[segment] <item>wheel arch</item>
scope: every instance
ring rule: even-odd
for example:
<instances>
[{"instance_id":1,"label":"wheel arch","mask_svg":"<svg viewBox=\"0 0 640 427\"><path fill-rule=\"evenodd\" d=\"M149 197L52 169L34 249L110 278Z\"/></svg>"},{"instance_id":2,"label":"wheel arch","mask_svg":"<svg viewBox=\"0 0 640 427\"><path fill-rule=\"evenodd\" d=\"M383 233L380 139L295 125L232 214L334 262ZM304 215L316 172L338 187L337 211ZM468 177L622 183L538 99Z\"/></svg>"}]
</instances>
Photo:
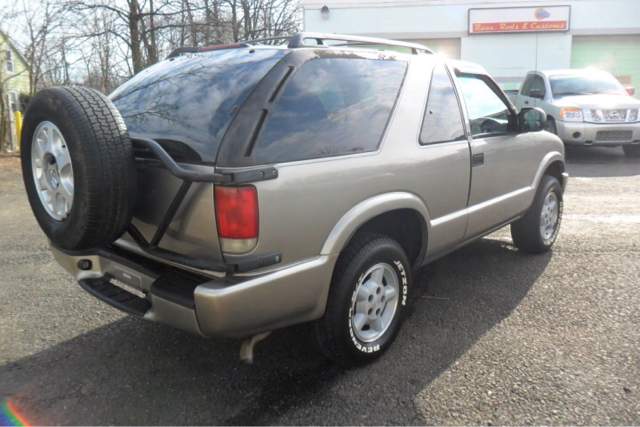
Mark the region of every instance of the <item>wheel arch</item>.
<instances>
[{"instance_id":1,"label":"wheel arch","mask_svg":"<svg viewBox=\"0 0 640 427\"><path fill-rule=\"evenodd\" d=\"M559 160L555 160L547 166L547 167L542 175L547 175L552 176L558 180L562 185L563 177L562 175L565 171L565 166L563 162Z\"/></svg>"},{"instance_id":2,"label":"wheel arch","mask_svg":"<svg viewBox=\"0 0 640 427\"><path fill-rule=\"evenodd\" d=\"M394 192L373 197L360 203L347 212L337 223L326 240L320 254L327 255L339 253L344 249L355 234L361 231L367 231L385 235L397 241L403 248L413 266L417 266L424 256L427 247L430 221L427 208L420 198L413 194L404 192ZM415 232L417 228L419 232Z\"/></svg>"},{"instance_id":3,"label":"wheel arch","mask_svg":"<svg viewBox=\"0 0 640 427\"><path fill-rule=\"evenodd\" d=\"M565 178L565 166L564 155L557 151L552 151L545 156L541 162L533 181L532 186L536 191L543 176L548 175L555 177L560 183L563 189L566 185Z\"/></svg>"}]
</instances>

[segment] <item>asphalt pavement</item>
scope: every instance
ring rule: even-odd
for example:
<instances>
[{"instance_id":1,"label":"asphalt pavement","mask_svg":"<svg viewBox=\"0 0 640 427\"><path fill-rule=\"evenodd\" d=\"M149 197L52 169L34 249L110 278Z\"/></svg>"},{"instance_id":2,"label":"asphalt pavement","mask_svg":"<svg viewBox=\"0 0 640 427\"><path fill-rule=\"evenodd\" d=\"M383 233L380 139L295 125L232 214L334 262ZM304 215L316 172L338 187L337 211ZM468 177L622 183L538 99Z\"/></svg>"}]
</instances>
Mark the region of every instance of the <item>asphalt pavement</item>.
<instances>
[{"instance_id":1,"label":"asphalt pavement","mask_svg":"<svg viewBox=\"0 0 640 427\"><path fill-rule=\"evenodd\" d=\"M211 341L122 314L87 294L53 261L42 233L29 209L16 158L0 158L0 398L30 424L75 424L178 425L187 424L316 425L451 424L520 425L527 424L640 425L640 159L625 158L621 149L569 149L567 157L571 177L565 197L565 212L559 237L551 253L537 256L522 255L512 245L507 227L418 271L409 316L393 348L379 361L361 369L343 370L329 363L315 350L306 324L278 331L257 346L253 366L239 363L240 340Z\"/></svg>"}]
</instances>

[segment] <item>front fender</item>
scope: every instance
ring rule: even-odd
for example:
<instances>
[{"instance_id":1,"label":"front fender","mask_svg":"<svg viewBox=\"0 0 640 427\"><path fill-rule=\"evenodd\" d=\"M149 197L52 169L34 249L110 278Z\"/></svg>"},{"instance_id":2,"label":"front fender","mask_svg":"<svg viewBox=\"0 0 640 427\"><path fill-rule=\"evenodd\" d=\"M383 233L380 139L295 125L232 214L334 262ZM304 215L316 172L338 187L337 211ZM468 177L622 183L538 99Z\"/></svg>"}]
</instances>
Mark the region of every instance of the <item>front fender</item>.
<instances>
[{"instance_id":1,"label":"front fender","mask_svg":"<svg viewBox=\"0 0 640 427\"><path fill-rule=\"evenodd\" d=\"M404 192L393 192L376 196L363 201L345 213L331 231L322 248L321 255L331 255L339 253L344 247L359 227L372 218L390 211L401 209L411 209L417 211L422 217L426 225L428 235L431 225L430 218L427 207L421 199L412 193Z\"/></svg>"},{"instance_id":2,"label":"front fender","mask_svg":"<svg viewBox=\"0 0 640 427\"><path fill-rule=\"evenodd\" d=\"M562 173L563 171L563 178L561 184L564 188L566 185L566 178L568 175L564 173L564 169L565 161L564 154L558 151L551 151L544 156L536 172L534 179L532 183L532 188L536 191L544 173L548 169L550 165L557 161L561 162L563 166Z\"/></svg>"}]
</instances>

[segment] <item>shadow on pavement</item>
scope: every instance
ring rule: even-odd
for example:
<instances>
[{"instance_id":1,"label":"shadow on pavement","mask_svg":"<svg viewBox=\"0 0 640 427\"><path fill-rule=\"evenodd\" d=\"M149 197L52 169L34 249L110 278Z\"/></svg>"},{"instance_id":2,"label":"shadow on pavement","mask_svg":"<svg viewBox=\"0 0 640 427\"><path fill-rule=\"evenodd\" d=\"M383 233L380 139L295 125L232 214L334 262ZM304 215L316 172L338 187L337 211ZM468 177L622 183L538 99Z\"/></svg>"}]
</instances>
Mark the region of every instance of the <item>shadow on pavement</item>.
<instances>
[{"instance_id":1,"label":"shadow on pavement","mask_svg":"<svg viewBox=\"0 0 640 427\"><path fill-rule=\"evenodd\" d=\"M640 175L640 158L632 158L625 156L622 147L616 147L612 148L606 147L587 147L565 146L566 150L565 154L567 166L567 170L572 177L622 177Z\"/></svg>"},{"instance_id":2,"label":"shadow on pavement","mask_svg":"<svg viewBox=\"0 0 640 427\"><path fill-rule=\"evenodd\" d=\"M545 269L552 255L524 256L504 241L485 238L420 270L413 290L410 314L394 346L380 361L361 369L341 370L328 362L314 350L308 325L302 325L278 331L257 346L255 365L247 366L238 363L239 341L209 341L168 328L129 317L94 330L34 355L0 367L1 391L5 398L10 396L14 405L29 422L36 424L125 424L132 425L165 424L179 425L188 424L424 424L412 402L414 396L435 379L491 328L510 315Z\"/></svg>"}]
</instances>

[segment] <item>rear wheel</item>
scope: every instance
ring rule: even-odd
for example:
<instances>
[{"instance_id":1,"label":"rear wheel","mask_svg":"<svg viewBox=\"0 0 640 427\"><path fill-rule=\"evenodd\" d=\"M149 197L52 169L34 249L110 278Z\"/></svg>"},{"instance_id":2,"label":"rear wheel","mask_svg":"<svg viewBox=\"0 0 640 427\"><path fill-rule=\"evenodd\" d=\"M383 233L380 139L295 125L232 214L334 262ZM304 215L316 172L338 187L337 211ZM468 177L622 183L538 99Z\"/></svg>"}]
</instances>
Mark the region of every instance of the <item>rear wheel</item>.
<instances>
[{"instance_id":1,"label":"rear wheel","mask_svg":"<svg viewBox=\"0 0 640 427\"><path fill-rule=\"evenodd\" d=\"M136 173L132 146L123 121L115 106L103 95L91 89L82 87L53 87L41 91L34 96L26 110L21 140L21 155L23 176L29 201L37 221L49 239L59 247L71 250L86 249L111 243L123 234L132 217L136 187Z\"/></svg>"},{"instance_id":2,"label":"rear wheel","mask_svg":"<svg viewBox=\"0 0 640 427\"><path fill-rule=\"evenodd\" d=\"M627 157L637 158L640 157L640 145L624 145L623 148L624 152Z\"/></svg>"},{"instance_id":3,"label":"rear wheel","mask_svg":"<svg viewBox=\"0 0 640 427\"><path fill-rule=\"evenodd\" d=\"M537 254L546 252L551 248L557 237L561 223L563 208L563 198L562 189L557 179L548 175L544 175L539 186L533 202L527 213L519 220L511 224L511 232L514 244L520 250L524 252Z\"/></svg>"},{"instance_id":4,"label":"rear wheel","mask_svg":"<svg viewBox=\"0 0 640 427\"><path fill-rule=\"evenodd\" d=\"M397 335L404 317L410 281L409 263L403 250L397 242L387 237L371 233L363 233L355 236L338 260L333 276L325 314L315 325L316 342L323 353L336 363L345 366L363 365L379 357L391 346Z\"/></svg>"}]
</instances>

